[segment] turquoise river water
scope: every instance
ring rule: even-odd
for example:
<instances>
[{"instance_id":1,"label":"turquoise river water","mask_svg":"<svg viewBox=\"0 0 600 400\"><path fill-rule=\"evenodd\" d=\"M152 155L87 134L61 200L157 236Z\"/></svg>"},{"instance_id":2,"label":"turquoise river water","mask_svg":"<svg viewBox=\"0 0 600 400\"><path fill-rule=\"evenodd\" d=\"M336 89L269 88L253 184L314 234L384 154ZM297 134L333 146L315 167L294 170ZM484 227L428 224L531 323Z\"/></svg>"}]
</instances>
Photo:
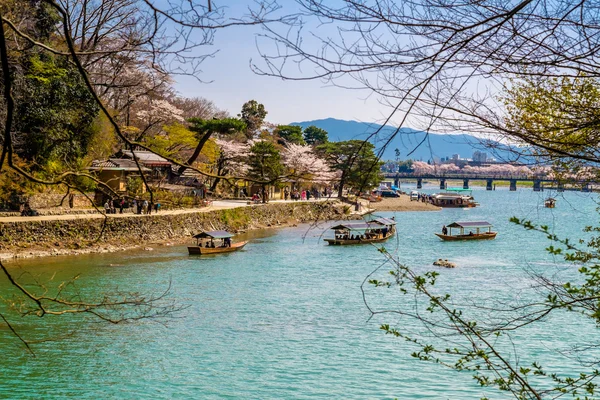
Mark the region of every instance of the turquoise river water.
<instances>
[{"instance_id":1,"label":"turquoise river water","mask_svg":"<svg viewBox=\"0 0 600 400\"><path fill-rule=\"evenodd\" d=\"M186 309L163 323L145 321L112 325L88 318L42 317L20 318L0 307L24 337L35 341L33 358L4 326L0 330L0 398L31 399L333 399L447 399L508 398L505 394L480 388L470 375L410 358L413 348L406 342L383 333L378 327L383 323L409 328L417 322L389 313L370 319L360 290L364 278L382 263L383 256L370 245L348 247L326 246L322 240L323 228L300 226L252 233L244 251L214 257L189 257L185 247L163 247L151 252L130 252L9 262L10 271L26 280L37 279L51 287L78 274L77 287L87 297L114 290L159 293L171 284L171 299ZM399 260L420 272L434 269L440 272L440 285L457 297L477 303L499 301L524 296L531 283L531 270L554 276L575 276L576 268L544 252L550 242L543 236L509 223L511 215L550 225L556 234L575 238L586 237L582 227L598 222L596 195L576 192L559 193L556 209L545 209L542 202L549 192L536 193L528 189L487 191L476 188L473 193L481 206L473 210L447 209L437 212L378 213L387 216L395 215L399 223L397 240L389 240L385 247L398 254ZM550 369L574 371L576 362L559 354L575 335L596 336L596 328L579 318L576 326L558 317L533 327L515 339L522 358L542 361ZM489 220L500 234L494 241L453 243L443 242L433 235L442 225L459 220ZM395 294L394 289L366 288L367 300L376 309L395 309L400 302L412 300ZM431 264L440 257L457 263L457 269L439 269ZM8 283L0 281L5 298L12 292ZM384 266L380 275L391 268Z\"/></svg>"}]
</instances>

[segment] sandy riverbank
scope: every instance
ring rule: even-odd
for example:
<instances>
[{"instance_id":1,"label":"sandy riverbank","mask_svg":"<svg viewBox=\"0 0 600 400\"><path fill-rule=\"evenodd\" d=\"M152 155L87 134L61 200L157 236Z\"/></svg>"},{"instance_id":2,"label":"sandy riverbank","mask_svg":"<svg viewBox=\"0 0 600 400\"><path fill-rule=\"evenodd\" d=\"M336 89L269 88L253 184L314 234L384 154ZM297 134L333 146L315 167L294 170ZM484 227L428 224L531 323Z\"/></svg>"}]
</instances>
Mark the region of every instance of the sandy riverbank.
<instances>
[{"instance_id":1,"label":"sandy riverbank","mask_svg":"<svg viewBox=\"0 0 600 400\"><path fill-rule=\"evenodd\" d=\"M410 201L409 196L405 195L400 196L402 197L394 198L385 198L380 202L372 202L369 204L369 208L381 211L401 211L399 212L408 211L438 211L442 208L430 204L416 201Z\"/></svg>"}]
</instances>

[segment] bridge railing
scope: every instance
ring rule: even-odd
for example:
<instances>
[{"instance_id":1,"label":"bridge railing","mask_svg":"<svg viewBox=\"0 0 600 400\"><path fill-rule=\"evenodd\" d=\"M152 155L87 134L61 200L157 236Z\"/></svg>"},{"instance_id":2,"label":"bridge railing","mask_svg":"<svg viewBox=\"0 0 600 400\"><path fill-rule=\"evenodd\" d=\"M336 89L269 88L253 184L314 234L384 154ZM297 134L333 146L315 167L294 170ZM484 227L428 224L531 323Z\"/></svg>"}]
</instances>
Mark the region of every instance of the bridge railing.
<instances>
[{"instance_id":1,"label":"bridge railing","mask_svg":"<svg viewBox=\"0 0 600 400\"><path fill-rule=\"evenodd\" d=\"M523 180L532 181L536 180L547 181L553 181L555 180L546 176L538 175L490 175L468 174L463 173L459 174L448 173L432 174L404 173L387 173L383 175L387 178L410 178L433 179L462 179L485 180L489 179L496 180Z\"/></svg>"}]
</instances>

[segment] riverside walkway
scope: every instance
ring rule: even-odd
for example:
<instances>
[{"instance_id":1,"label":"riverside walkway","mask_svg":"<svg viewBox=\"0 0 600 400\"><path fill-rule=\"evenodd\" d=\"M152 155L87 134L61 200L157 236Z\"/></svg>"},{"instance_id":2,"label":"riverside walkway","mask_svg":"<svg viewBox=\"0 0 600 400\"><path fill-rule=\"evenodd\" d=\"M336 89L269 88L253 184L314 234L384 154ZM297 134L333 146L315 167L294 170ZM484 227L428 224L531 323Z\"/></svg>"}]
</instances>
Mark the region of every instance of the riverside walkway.
<instances>
[{"instance_id":1,"label":"riverside walkway","mask_svg":"<svg viewBox=\"0 0 600 400\"><path fill-rule=\"evenodd\" d=\"M105 214L101 212L94 212L95 210L91 209L86 213L73 213L50 215L28 216L3 216L0 212L0 223L20 222L29 221L43 221L66 220L91 219L112 218L144 218L151 217L155 215L175 215L214 211L244 207L259 207L264 205L262 203L256 204L250 204L245 200L214 200L211 205L197 208L175 209L166 210L162 209L157 213L153 211L151 214L136 214L129 211L119 214ZM321 201L336 200L337 197L325 198L317 200L293 201L295 200L271 200L268 204L299 203L311 203Z\"/></svg>"}]
</instances>

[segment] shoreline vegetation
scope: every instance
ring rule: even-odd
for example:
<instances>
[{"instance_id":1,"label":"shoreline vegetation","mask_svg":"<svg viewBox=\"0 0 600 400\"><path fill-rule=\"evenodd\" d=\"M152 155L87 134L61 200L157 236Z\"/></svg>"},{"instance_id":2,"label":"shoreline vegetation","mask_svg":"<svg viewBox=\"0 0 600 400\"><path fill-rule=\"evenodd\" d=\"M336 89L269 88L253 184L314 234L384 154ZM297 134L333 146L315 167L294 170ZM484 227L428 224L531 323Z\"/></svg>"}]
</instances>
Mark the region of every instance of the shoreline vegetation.
<instances>
[{"instance_id":1,"label":"shoreline vegetation","mask_svg":"<svg viewBox=\"0 0 600 400\"><path fill-rule=\"evenodd\" d=\"M222 208L213 206L204 208L161 211L157 214L141 215L127 213L104 216L98 213L78 214L46 215L35 217L0 217L0 260L12 260L26 258L66 255L77 255L93 253L105 253L139 249L150 251L160 246L182 245L189 242L192 235L201 230L223 229L238 233L259 229L294 226L299 223L309 223L358 218L357 214L352 214L353 206L336 201L315 202L274 202L265 205ZM366 206L377 211L412 211L439 210L435 206L410 200L406 195Z\"/></svg>"}]
</instances>

